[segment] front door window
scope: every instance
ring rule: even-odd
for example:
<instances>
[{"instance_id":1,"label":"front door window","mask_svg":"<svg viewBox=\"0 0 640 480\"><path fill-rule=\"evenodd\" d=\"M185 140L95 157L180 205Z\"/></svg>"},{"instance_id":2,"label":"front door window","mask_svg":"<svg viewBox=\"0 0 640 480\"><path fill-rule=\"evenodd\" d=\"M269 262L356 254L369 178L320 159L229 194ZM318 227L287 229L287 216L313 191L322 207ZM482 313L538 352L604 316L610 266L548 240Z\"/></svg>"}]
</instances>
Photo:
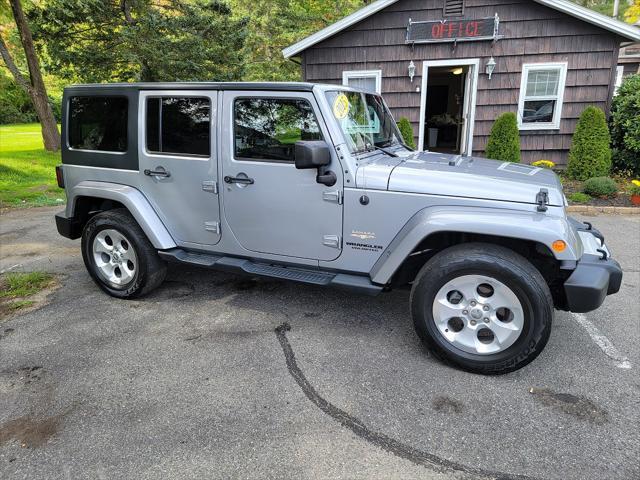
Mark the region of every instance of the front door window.
<instances>
[{"instance_id":1,"label":"front door window","mask_svg":"<svg viewBox=\"0 0 640 480\"><path fill-rule=\"evenodd\" d=\"M258 160L280 162L294 162L294 146L297 141L304 140L322 140L322 136L313 110L308 101L299 99L283 99L245 98L235 100L234 113L234 155L236 159Z\"/></svg>"}]
</instances>

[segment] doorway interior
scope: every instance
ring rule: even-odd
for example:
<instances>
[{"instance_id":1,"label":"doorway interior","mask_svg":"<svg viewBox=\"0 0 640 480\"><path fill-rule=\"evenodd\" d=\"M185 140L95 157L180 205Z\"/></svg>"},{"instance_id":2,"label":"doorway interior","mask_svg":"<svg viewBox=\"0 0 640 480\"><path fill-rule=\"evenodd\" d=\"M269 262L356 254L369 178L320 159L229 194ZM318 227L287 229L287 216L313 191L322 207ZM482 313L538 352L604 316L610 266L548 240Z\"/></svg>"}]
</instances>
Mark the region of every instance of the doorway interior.
<instances>
[{"instance_id":1,"label":"doorway interior","mask_svg":"<svg viewBox=\"0 0 640 480\"><path fill-rule=\"evenodd\" d=\"M452 154L471 155L477 84L478 60L473 58L468 60L455 60L425 61L423 65L419 145L419 149Z\"/></svg>"}]
</instances>

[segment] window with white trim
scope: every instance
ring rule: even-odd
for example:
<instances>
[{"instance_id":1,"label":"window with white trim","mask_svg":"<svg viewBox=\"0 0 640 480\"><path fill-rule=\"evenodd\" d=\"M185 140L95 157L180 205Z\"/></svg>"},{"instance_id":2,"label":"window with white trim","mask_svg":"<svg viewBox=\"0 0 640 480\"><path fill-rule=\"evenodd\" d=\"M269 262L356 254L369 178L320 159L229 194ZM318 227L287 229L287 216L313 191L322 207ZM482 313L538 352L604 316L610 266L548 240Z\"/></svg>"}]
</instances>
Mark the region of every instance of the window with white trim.
<instances>
[{"instance_id":1,"label":"window with white trim","mask_svg":"<svg viewBox=\"0 0 640 480\"><path fill-rule=\"evenodd\" d=\"M521 130L559 129L567 70L567 63L546 63L542 64L523 64L518 110L518 125Z\"/></svg>"},{"instance_id":2,"label":"window with white trim","mask_svg":"<svg viewBox=\"0 0 640 480\"><path fill-rule=\"evenodd\" d=\"M343 71L343 85L363 90L380 94L381 92L382 74L382 70L364 70L360 71Z\"/></svg>"}]
</instances>

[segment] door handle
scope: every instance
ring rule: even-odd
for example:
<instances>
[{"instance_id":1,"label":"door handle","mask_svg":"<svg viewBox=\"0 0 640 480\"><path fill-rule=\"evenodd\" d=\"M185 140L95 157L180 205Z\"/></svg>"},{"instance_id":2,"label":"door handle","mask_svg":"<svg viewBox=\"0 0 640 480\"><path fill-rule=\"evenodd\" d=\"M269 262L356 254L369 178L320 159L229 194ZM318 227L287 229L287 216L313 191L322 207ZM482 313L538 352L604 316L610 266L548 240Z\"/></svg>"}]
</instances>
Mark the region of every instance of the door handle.
<instances>
[{"instance_id":1,"label":"door handle","mask_svg":"<svg viewBox=\"0 0 640 480\"><path fill-rule=\"evenodd\" d=\"M254 184L254 179L246 177L237 177L225 176L224 178L224 182L228 184L236 183L238 184L249 185Z\"/></svg>"},{"instance_id":2,"label":"door handle","mask_svg":"<svg viewBox=\"0 0 640 480\"><path fill-rule=\"evenodd\" d=\"M143 173L147 176L162 177L167 178L171 176L170 172L163 169L161 170L155 170L145 169Z\"/></svg>"}]
</instances>

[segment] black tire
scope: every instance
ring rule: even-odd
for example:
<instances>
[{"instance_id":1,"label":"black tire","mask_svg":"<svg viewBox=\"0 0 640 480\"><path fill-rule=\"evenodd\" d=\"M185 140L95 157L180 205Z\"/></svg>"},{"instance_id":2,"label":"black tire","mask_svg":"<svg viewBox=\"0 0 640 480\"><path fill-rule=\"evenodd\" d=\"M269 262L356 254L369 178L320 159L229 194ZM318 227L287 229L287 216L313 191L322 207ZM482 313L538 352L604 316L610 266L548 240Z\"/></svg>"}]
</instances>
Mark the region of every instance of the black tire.
<instances>
[{"instance_id":1,"label":"black tire","mask_svg":"<svg viewBox=\"0 0 640 480\"><path fill-rule=\"evenodd\" d=\"M412 315L417 333L424 344L435 356L445 362L470 372L485 374L503 374L522 368L538 356L548 341L553 317L553 300L547 284L538 270L522 256L507 248L490 244L468 243L447 248L430 259L419 272L413 284L410 300ZM449 281L463 275L481 275L494 278L508 287L517 297L522 307L524 320L520 335L511 346L497 353L486 354L470 353L459 348L445 338L436 325L433 314L433 303L439 290Z\"/></svg>"},{"instance_id":2,"label":"black tire","mask_svg":"<svg viewBox=\"0 0 640 480\"><path fill-rule=\"evenodd\" d=\"M143 296L159 286L163 281L166 275L166 264L159 256L156 249L152 245L139 225L126 209L115 209L97 214L90 219L84 227L81 245L84 263L90 275L96 284L107 293L112 296L125 299ZM122 285L116 285L104 277L96 264L92 250L95 237L102 231L107 229L115 230L123 235L128 240L136 255L137 263L132 280Z\"/></svg>"}]
</instances>

